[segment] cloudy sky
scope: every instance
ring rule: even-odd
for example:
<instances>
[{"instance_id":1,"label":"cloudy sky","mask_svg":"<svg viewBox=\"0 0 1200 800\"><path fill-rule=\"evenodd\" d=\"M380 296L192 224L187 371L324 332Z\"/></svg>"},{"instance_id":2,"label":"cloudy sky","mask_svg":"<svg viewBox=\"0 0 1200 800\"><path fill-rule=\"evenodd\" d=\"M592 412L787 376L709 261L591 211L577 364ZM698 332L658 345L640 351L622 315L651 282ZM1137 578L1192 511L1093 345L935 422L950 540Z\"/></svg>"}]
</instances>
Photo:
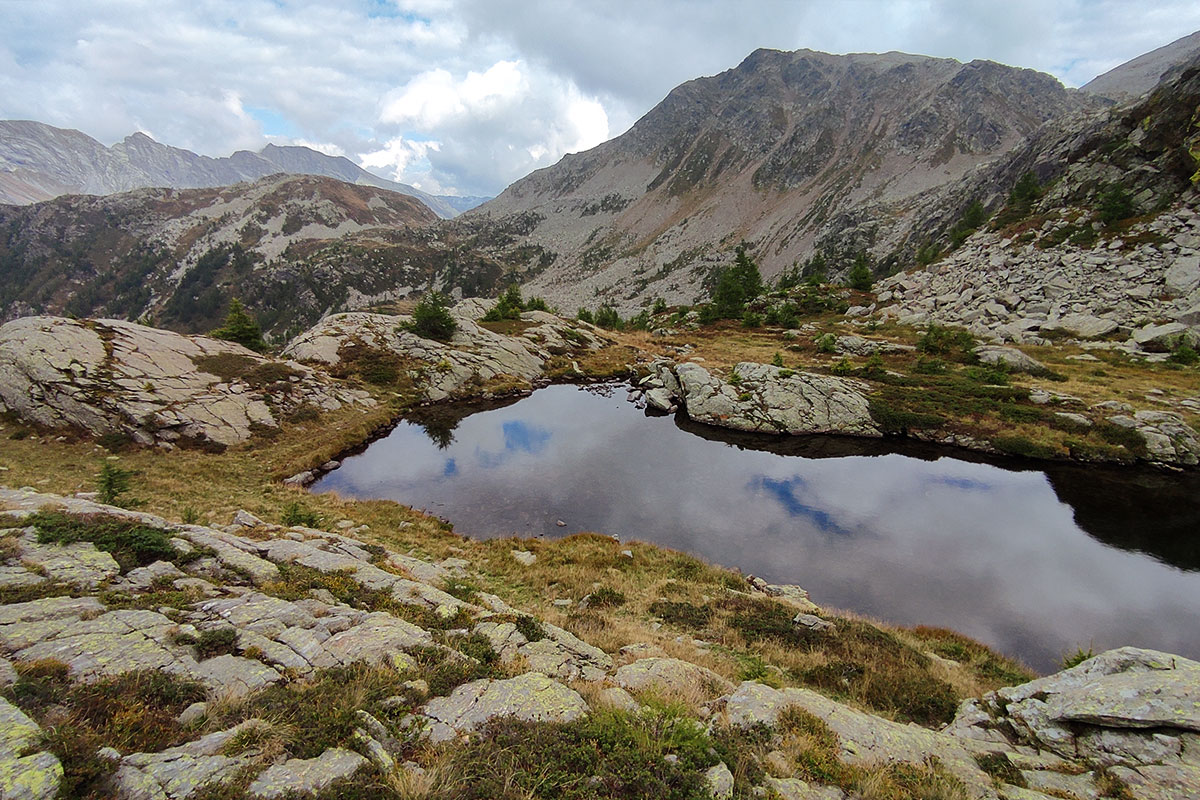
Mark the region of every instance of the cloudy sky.
<instances>
[{"instance_id":1,"label":"cloudy sky","mask_svg":"<svg viewBox=\"0 0 1200 800\"><path fill-rule=\"evenodd\" d=\"M0 118L29 119L81 130L108 145L139 129L164 142L216 157L271 142L303 144L350 158L377 173L435 193L492 195L523 174L622 133L677 84L732 67L756 47L816 49L835 53L897 50L967 60L982 58L1047 71L1074 87L1137 55L1200 29L1200 5L1193 0L987 0L741 0L122 0L0 0Z\"/></svg>"}]
</instances>

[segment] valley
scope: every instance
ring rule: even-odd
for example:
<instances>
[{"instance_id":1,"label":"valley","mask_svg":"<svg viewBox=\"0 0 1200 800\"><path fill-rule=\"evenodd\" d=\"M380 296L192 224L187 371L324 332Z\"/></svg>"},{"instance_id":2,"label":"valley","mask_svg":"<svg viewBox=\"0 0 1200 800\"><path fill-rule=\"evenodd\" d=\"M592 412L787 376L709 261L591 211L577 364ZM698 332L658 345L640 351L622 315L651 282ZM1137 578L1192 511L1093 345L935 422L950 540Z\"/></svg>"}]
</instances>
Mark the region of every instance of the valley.
<instances>
[{"instance_id":1,"label":"valley","mask_svg":"<svg viewBox=\"0 0 1200 800\"><path fill-rule=\"evenodd\" d=\"M683 82L621 135L520 178L493 199L433 195L298 144L210 159L136 133L109 148L79 132L26 121L0 123L0 206L0 800L86 800L676 798L691 800L1156 800L1200 795L1195 533L1200 518L1200 59L1194 34L1071 90L1047 74L983 60L757 49L731 70Z\"/></svg>"}]
</instances>

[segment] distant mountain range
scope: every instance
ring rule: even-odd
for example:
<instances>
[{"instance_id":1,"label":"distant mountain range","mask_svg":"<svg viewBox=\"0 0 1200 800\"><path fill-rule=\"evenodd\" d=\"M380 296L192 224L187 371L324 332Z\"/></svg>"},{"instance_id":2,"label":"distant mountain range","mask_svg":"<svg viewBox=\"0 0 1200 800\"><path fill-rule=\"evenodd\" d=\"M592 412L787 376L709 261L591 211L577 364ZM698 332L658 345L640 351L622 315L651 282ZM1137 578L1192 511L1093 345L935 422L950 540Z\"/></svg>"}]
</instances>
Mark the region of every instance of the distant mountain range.
<instances>
[{"instance_id":1,"label":"distant mountain range","mask_svg":"<svg viewBox=\"0 0 1200 800\"><path fill-rule=\"evenodd\" d=\"M768 279L821 254L833 279L862 253L879 276L913 268L950 249L955 225L974 202L997 212L1021 176L1032 172L1045 190L1043 225L1067 211L1082 219L1115 183L1125 188L1139 214L1162 211L1192 190L1200 137L1193 114L1200 105L1200 33L1111 70L1080 90L1068 90L1050 75L984 61L963 62L897 53L837 55L757 50L733 70L681 84L623 135L516 181L499 196L451 220L463 198L433 198L307 148L274 146L217 159L162 145L138 133L108 148L83 134L31 122L0 122L0 194L25 206L0 206L0 320L38 313L151 317L162 326L195 332L215 325L231 297L242 297L277 337L314 322L326 313L397 301L432 287L466 296L490 295L513 281L564 310L609 303L628 314L660 297L673 305L706 300L715 274L744 242ZM127 189L146 184L227 188Z\"/></svg>"},{"instance_id":2,"label":"distant mountain range","mask_svg":"<svg viewBox=\"0 0 1200 800\"><path fill-rule=\"evenodd\" d=\"M833 55L810 51L755 51L733 70L683 83L621 136L527 176L464 217L483 229L521 230L506 247L527 254L522 277L528 289L563 307L607 302L629 312L659 296L673 304L705 299L715 269L730 262L735 245L746 242L767 277L821 254L836 277L858 253L866 253L879 274L911 267L921 244L944 233L972 200L999 202L1012 185L973 183L966 178L1003 160L1049 122L1059 135L1090 128L1114 104L1143 94L1200 52L1199 32L1118 67L1079 90L1067 90L1053 76L985 61L967 62L898 53ZM1025 164L1038 160L1026 152Z\"/></svg>"},{"instance_id":3,"label":"distant mountain range","mask_svg":"<svg viewBox=\"0 0 1200 800\"><path fill-rule=\"evenodd\" d=\"M923 194L955 180L1012 148L1048 120L1103 108L1109 101L1066 89L1050 75L984 61L968 63L900 53L833 55L806 50L791 52L756 50L735 69L680 85L622 136L529 175L467 216L506 226L514 216L528 220L530 231L513 246L538 249L528 275L531 290L563 304L580 295L599 297L628 310L650 295L691 304L703 293L703 281L717 264L727 262L736 243L749 242L764 274L770 277L821 250L833 256L865 250L888 253L901 242ZM552 258L552 269L537 269Z\"/></svg>"},{"instance_id":4,"label":"distant mountain range","mask_svg":"<svg viewBox=\"0 0 1200 800\"><path fill-rule=\"evenodd\" d=\"M13 120L0 121L0 203L22 204L38 202L65 194L108 194L139 188L207 188L254 180L276 173L316 175L335 178L351 184L373 186L416 197L442 218L452 218L488 199L480 197L434 196L406 184L386 180L360 168L347 158L326 155L307 147L268 145L258 152L238 151L226 158L212 158L157 142L141 132L133 134L109 148L78 130L61 129L35 121Z\"/></svg>"}]
</instances>

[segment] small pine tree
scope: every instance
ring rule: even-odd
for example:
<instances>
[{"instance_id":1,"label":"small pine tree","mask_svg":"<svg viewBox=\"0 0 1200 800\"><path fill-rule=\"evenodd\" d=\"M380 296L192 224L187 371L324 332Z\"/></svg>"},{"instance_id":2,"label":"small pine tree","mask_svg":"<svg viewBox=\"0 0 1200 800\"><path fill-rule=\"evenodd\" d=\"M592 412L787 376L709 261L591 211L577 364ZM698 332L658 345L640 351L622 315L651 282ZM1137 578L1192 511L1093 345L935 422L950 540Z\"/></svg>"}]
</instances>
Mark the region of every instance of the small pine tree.
<instances>
[{"instance_id":1,"label":"small pine tree","mask_svg":"<svg viewBox=\"0 0 1200 800\"><path fill-rule=\"evenodd\" d=\"M244 309L243 305L239 299L235 298L231 300L229 311L223 325L211 331L210 336L220 339L234 342L255 351L262 352L267 348L263 339L261 327L257 321Z\"/></svg>"},{"instance_id":2,"label":"small pine tree","mask_svg":"<svg viewBox=\"0 0 1200 800\"><path fill-rule=\"evenodd\" d=\"M457 330L457 324L447 309L448 301L445 296L437 292L429 292L415 307L412 314L412 321L408 327L410 331L425 338L445 341L450 339Z\"/></svg>"},{"instance_id":3,"label":"small pine tree","mask_svg":"<svg viewBox=\"0 0 1200 800\"><path fill-rule=\"evenodd\" d=\"M1113 182L1099 195L1098 208L1099 220L1107 227L1134 215L1134 205L1131 195L1122 185Z\"/></svg>"},{"instance_id":4,"label":"small pine tree","mask_svg":"<svg viewBox=\"0 0 1200 800\"><path fill-rule=\"evenodd\" d=\"M97 498L99 502L109 505L119 505L119 498L130 490L130 480L135 472L116 467L111 462L105 461L102 465L97 484Z\"/></svg>"},{"instance_id":5,"label":"small pine tree","mask_svg":"<svg viewBox=\"0 0 1200 800\"><path fill-rule=\"evenodd\" d=\"M852 288L861 291L870 291L873 284L873 276L866 253L861 251L856 255L852 267L847 276L847 283Z\"/></svg>"},{"instance_id":6,"label":"small pine tree","mask_svg":"<svg viewBox=\"0 0 1200 800\"><path fill-rule=\"evenodd\" d=\"M712 304L719 318L734 319L742 316L747 302L762 294L764 288L759 270L755 263L746 253L744 247L740 246L736 250L734 265L722 271L713 294Z\"/></svg>"}]
</instances>

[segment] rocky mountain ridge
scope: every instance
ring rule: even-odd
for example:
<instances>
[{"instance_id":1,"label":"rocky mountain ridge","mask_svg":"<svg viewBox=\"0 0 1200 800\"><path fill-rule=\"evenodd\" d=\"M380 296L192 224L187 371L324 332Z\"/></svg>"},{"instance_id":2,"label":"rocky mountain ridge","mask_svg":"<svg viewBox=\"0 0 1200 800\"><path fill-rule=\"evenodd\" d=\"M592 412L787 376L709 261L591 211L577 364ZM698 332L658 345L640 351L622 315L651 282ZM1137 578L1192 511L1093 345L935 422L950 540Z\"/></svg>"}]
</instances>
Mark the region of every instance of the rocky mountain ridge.
<instances>
[{"instance_id":1,"label":"rocky mountain ridge","mask_svg":"<svg viewBox=\"0 0 1200 800\"><path fill-rule=\"evenodd\" d=\"M59 128L28 120L1 120L0 125L0 203L24 204L44 201L65 194L89 194L104 195L141 188L209 188L256 180L275 173L304 174L331 177L356 185L372 186L418 198L442 218L452 218L485 198L434 196L408 185L384 179L362 169L344 157L329 156L306 147L269 144L257 153L243 150L226 157L213 158L163 144L138 131L108 148L80 131Z\"/></svg>"},{"instance_id":2,"label":"rocky mountain ridge","mask_svg":"<svg viewBox=\"0 0 1200 800\"><path fill-rule=\"evenodd\" d=\"M711 269L740 240L752 243L764 274L771 276L808 257L817 248L890 250L899 232L867 240L850 234L855 220L894 216L901 232L921 194L1001 155L1048 120L1101 107L1101 100L1066 90L1050 76L988 62L961 62L900 54L834 56L808 51L787 53L759 49L734 70L682 84L622 136L526 177L466 217L486 226L523 220L525 229L514 242L536 250L527 272L527 287L565 305L594 294L627 310L645 297L661 295L671 302L693 303Z\"/></svg>"},{"instance_id":3,"label":"rocky mountain ridge","mask_svg":"<svg viewBox=\"0 0 1200 800\"><path fill-rule=\"evenodd\" d=\"M435 269L428 260L436 257L437 237L428 227L438 218L414 197L322 177L275 175L257 181L216 189L146 189L106 196L71 195L31 206L0 206L0 307L5 318L48 313L155 319L178 330L193 332L211 330L223 315L231 297L240 296L257 310L266 329L306 326L349 297L396 296L399 287L425 285ZM305 259L329 249L336 251L332 274L305 264ZM386 261L375 252L382 247L388 254Z\"/></svg>"},{"instance_id":4,"label":"rocky mountain ridge","mask_svg":"<svg viewBox=\"0 0 1200 800\"><path fill-rule=\"evenodd\" d=\"M1180 64L1190 61L1200 54L1200 30L1168 44L1137 57L1098 76L1082 86L1079 90L1120 102L1133 100L1153 89L1169 72Z\"/></svg>"}]
</instances>

